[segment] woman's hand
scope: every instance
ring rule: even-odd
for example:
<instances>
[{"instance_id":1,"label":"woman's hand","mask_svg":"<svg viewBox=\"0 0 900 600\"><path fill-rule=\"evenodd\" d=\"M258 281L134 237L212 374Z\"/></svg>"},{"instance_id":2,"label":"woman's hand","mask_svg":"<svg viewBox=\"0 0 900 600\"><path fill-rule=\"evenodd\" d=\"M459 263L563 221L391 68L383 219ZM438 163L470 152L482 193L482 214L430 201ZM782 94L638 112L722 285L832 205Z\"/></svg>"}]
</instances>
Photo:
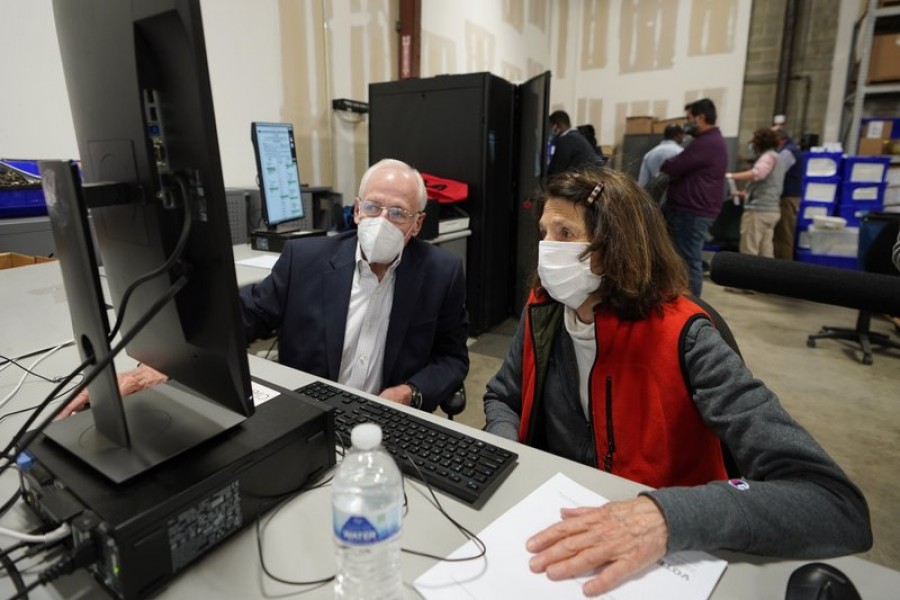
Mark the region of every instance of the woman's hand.
<instances>
[{"instance_id":1,"label":"woman's hand","mask_svg":"<svg viewBox=\"0 0 900 600\"><path fill-rule=\"evenodd\" d=\"M600 571L584 585L583 590L586 596L596 596L612 590L630 576L653 564L666 554L668 535L666 522L655 502L645 496L633 500L609 503L600 507L588 508L562 509L560 522L538 533L529 539L526 546L529 551L537 554L530 561L530 569L536 573L545 572L551 580L567 579L603 567Z\"/></svg>"}]
</instances>

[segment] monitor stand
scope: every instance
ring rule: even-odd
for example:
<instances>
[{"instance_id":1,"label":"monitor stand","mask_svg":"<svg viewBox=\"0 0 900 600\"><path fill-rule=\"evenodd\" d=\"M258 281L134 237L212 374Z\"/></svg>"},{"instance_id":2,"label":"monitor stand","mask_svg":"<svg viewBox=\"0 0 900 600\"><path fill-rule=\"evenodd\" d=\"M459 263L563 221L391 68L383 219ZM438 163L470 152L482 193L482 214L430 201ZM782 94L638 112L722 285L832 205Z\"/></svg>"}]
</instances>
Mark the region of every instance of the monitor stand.
<instances>
[{"instance_id":1,"label":"monitor stand","mask_svg":"<svg viewBox=\"0 0 900 600\"><path fill-rule=\"evenodd\" d=\"M130 442L126 447L116 444L97 430L91 411L77 413L66 419L52 423L45 431L46 436L113 482L122 483L230 429L245 420L244 416L203 399L182 386L172 383L166 383L129 395L123 404Z\"/></svg>"}]
</instances>

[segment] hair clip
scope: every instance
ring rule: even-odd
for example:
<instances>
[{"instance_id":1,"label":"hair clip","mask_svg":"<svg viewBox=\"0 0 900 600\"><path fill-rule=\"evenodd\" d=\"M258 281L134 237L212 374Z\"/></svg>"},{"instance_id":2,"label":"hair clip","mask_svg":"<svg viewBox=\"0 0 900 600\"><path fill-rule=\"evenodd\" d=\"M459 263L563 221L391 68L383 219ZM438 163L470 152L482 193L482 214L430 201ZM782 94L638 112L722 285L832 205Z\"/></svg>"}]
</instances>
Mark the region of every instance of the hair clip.
<instances>
[{"instance_id":1,"label":"hair clip","mask_svg":"<svg viewBox=\"0 0 900 600\"><path fill-rule=\"evenodd\" d=\"M588 198L586 202L588 205L592 205L598 196L599 196L603 189L605 183L601 182L596 185Z\"/></svg>"}]
</instances>

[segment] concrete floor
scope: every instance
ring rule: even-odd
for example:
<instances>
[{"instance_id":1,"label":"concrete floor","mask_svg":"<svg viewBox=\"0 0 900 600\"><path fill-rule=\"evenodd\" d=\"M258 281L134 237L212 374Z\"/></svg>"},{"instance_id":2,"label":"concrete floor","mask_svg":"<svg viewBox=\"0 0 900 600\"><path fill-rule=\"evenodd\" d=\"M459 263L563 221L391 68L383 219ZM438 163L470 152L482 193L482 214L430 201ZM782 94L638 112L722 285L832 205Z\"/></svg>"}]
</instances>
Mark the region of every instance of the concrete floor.
<instances>
[{"instance_id":1,"label":"concrete floor","mask_svg":"<svg viewBox=\"0 0 900 600\"><path fill-rule=\"evenodd\" d=\"M861 557L900 571L900 401L900 350L876 350L872 366L862 365L859 353L849 341L821 340L814 349L806 346L807 335L816 332L824 325L854 327L857 311L769 295L731 293L706 280L702 297L721 314L732 329L745 360L752 372L778 394L784 406L819 442L864 492L869 504L874 534L874 547ZM468 407L456 420L478 428L484 425L482 397L486 383L499 367L517 323L511 319L470 343L470 371L466 383ZM889 333L898 339L888 319L874 317L871 330Z\"/></svg>"}]
</instances>

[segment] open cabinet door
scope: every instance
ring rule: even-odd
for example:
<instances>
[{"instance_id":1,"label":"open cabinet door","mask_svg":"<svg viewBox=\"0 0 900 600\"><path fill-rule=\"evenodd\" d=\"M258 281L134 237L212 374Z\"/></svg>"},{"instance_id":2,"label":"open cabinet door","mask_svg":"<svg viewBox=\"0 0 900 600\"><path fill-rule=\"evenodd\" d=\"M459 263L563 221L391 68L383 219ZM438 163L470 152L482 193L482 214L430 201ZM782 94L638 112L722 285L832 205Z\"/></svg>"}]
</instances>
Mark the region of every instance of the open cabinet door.
<instances>
[{"instance_id":1,"label":"open cabinet door","mask_svg":"<svg viewBox=\"0 0 900 600\"><path fill-rule=\"evenodd\" d=\"M534 202L547 165L548 116L551 73L547 71L516 87L517 124L514 148L518 149L516 197L515 260L514 279L512 283L514 294L512 307L515 315L519 315L526 301L537 262L537 227L534 214Z\"/></svg>"}]
</instances>

